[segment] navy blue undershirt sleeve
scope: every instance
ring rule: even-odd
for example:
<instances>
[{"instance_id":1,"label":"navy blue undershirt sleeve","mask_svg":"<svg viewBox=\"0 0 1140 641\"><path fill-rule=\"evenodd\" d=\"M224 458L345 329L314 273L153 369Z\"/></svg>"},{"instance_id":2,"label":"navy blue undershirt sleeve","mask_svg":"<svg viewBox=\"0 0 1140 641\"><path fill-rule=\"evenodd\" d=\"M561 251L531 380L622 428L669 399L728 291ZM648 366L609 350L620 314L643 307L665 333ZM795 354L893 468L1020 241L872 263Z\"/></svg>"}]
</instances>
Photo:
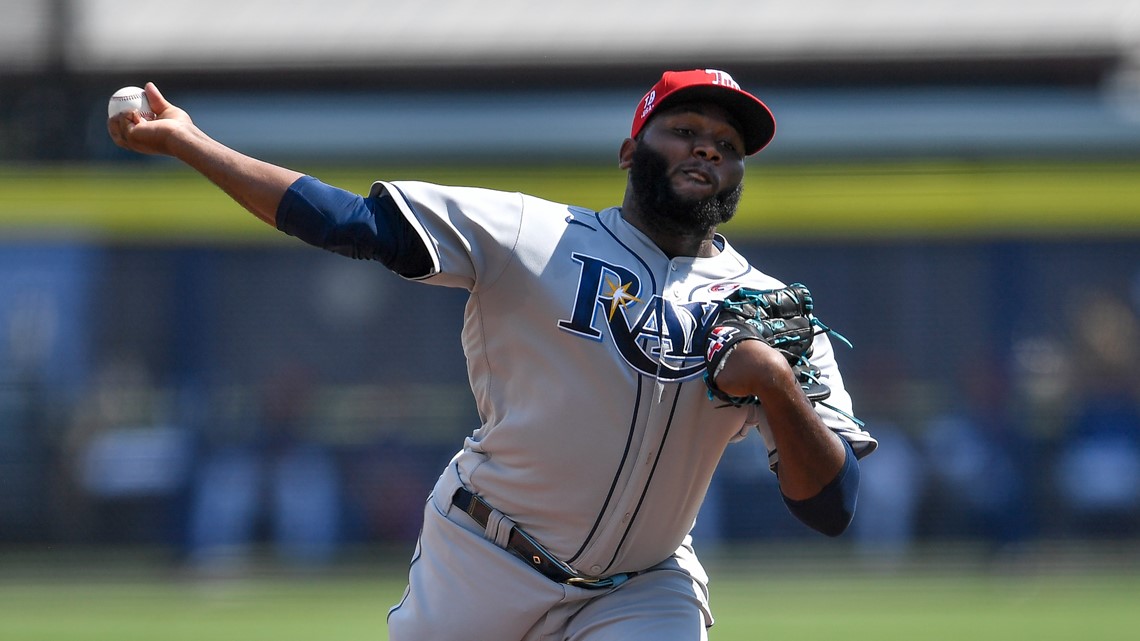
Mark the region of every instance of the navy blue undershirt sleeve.
<instances>
[{"instance_id":1,"label":"navy blue undershirt sleeve","mask_svg":"<svg viewBox=\"0 0 1140 641\"><path fill-rule=\"evenodd\" d=\"M792 514L807 526L828 536L834 537L843 533L849 525L855 513L860 477L859 464L849 443L841 438L846 451L844 464L834 479L815 496L804 500L793 500L784 496L783 500Z\"/></svg>"},{"instance_id":2,"label":"navy blue undershirt sleeve","mask_svg":"<svg viewBox=\"0 0 1140 641\"><path fill-rule=\"evenodd\" d=\"M355 259L377 260L395 272L409 278L427 276L432 268L431 257L419 236L388 194L366 198L326 184L310 176L303 176L293 183L284 194L276 212L276 225L279 230L312 245Z\"/></svg>"}]
</instances>

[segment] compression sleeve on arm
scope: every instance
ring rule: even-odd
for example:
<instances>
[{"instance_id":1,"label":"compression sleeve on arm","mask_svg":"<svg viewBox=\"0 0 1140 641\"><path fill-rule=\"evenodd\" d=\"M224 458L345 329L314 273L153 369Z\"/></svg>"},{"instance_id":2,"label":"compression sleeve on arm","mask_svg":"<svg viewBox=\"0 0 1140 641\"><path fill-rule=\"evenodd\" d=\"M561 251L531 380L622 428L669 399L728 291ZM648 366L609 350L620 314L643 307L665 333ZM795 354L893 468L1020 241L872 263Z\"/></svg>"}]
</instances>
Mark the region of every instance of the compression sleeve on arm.
<instances>
[{"instance_id":1,"label":"compression sleeve on arm","mask_svg":"<svg viewBox=\"0 0 1140 641\"><path fill-rule=\"evenodd\" d=\"M849 443L840 437L846 451L844 464L834 479L815 496L804 500L793 500L784 496L783 500L792 514L807 526L828 536L834 537L843 533L849 525L855 513L860 477L859 464Z\"/></svg>"},{"instance_id":2,"label":"compression sleeve on arm","mask_svg":"<svg viewBox=\"0 0 1140 641\"><path fill-rule=\"evenodd\" d=\"M368 198L328 185L310 176L302 176L288 188L279 204L276 215L276 225L279 230L313 245L351 258L376 260L402 276L416 278L428 275L432 268L432 261L426 247L390 196L386 194Z\"/></svg>"}]
</instances>

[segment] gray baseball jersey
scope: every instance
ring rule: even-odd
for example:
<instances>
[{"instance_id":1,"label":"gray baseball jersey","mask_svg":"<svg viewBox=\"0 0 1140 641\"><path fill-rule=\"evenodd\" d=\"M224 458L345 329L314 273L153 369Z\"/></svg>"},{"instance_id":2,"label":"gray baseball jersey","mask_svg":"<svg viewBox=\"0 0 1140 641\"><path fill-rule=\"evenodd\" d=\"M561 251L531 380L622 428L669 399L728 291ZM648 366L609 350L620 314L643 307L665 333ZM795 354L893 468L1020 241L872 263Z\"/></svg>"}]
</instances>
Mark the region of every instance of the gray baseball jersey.
<instances>
[{"instance_id":1,"label":"gray baseball jersey","mask_svg":"<svg viewBox=\"0 0 1140 641\"><path fill-rule=\"evenodd\" d=\"M724 448L756 426L767 442L772 464L777 458L761 406L726 407L709 399L705 384L702 336L713 319L716 302L738 287L777 288L784 284L754 268L720 236L718 256L669 258L650 239L625 221L617 207L597 212L515 193L407 182L375 183L372 194L387 190L421 237L435 264L424 282L469 290L461 341L481 422L442 477L436 495L462 485L477 494L579 573L594 577L644 570L686 553L688 536ZM828 402L840 411L818 406L822 419L861 456L874 449L876 441L847 416L852 409L827 335L816 336L812 360L833 392ZM498 562L519 567L546 581L511 555L501 554ZM450 545L424 537L419 546ZM437 509L447 512L446 499L436 496ZM433 588L412 586L410 597Z\"/></svg>"}]
</instances>

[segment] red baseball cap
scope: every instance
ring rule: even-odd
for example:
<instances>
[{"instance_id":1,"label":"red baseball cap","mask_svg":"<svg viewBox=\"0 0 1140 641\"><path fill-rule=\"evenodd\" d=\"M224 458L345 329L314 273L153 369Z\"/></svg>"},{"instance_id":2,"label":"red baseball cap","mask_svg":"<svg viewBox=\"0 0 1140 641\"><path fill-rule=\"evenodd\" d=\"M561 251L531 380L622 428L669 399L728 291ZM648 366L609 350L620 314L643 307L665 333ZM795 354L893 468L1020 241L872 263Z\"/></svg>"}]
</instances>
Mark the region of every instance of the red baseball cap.
<instances>
[{"instance_id":1,"label":"red baseball cap","mask_svg":"<svg viewBox=\"0 0 1140 641\"><path fill-rule=\"evenodd\" d=\"M751 155L763 149L774 137L775 129L774 117L768 107L756 97L741 89L728 73L713 69L699 69L684 71L666 71L659 80L642 99L634 116L630 137L636 137L655 112L664 107L686 101L706 101L718 104L725 108L740 122L745 145L745 155Z\"/></svg>"}]
</instances>

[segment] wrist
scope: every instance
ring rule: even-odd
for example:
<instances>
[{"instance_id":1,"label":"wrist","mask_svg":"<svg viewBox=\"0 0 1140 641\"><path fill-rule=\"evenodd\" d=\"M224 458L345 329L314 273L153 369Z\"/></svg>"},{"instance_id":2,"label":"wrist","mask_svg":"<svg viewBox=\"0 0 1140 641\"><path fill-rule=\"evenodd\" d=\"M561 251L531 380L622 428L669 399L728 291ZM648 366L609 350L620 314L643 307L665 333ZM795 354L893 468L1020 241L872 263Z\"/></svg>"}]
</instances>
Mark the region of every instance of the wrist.
<instances>
[{"instance_id":1,"label":"wrist","mask_svg":"<svg viewBox=\"0 0 1140 641\"><path fill-rule=\"evenodd\" d=\"M168 133L162 141L160 152L193 166L196 159L204 156L211 145L218 144L192 123L177 122L171 125Z\"/></svg>"}]
</instances>

